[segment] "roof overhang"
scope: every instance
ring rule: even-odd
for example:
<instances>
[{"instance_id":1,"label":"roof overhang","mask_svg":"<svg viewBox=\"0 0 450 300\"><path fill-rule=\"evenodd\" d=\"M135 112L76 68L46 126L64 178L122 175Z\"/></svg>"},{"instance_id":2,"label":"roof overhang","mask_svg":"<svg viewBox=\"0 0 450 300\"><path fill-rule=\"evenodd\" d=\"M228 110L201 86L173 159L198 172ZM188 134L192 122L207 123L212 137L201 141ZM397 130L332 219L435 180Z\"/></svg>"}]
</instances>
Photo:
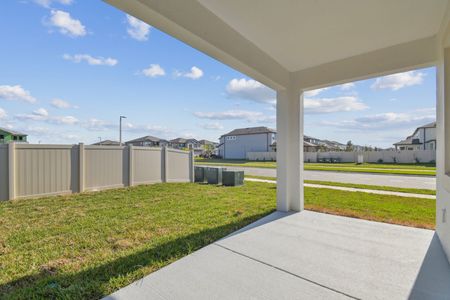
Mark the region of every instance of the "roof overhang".
<instances>
[{"instance_id":1,"label":"roof overhang","mask_svg":"<svg viewBox=\"0 0 450 300\"><path fill-rule=\"evenodd\" d=\"M438 48L442 43L450 45L449 25L448 0L425 1L421 0L383 0L371 1L349 0L342 1L330 0L265 0L251 1L229 0L105 0L105 1L159 29L183 41L199 50L277 90L292 87L304 90L433 65L438 58Z\"/></svg>"}]
</instances>

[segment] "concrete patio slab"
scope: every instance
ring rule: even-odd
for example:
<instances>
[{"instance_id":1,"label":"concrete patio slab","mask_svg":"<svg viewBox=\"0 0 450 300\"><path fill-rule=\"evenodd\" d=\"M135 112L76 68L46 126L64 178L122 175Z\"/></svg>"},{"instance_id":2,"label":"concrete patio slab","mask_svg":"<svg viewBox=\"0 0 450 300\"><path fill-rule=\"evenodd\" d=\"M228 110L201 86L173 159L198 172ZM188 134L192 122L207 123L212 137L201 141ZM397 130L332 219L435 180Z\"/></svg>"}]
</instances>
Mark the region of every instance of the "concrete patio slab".
<instances>
[{"instance_id":1,"label":"concrete patio slab","mask_svg":"<svg viewBox=\"0 0 450 300\"><path fill-rule=\"evenodd\" d=\"M107 299L338 299L346 298L371 299L450 299L450 267L437 237L433 231L367 221L312 212L304 211L300 213L283 213L277 212L250 225L213 244L206 247L110 295Z\"/></svg>"}]
</instances>

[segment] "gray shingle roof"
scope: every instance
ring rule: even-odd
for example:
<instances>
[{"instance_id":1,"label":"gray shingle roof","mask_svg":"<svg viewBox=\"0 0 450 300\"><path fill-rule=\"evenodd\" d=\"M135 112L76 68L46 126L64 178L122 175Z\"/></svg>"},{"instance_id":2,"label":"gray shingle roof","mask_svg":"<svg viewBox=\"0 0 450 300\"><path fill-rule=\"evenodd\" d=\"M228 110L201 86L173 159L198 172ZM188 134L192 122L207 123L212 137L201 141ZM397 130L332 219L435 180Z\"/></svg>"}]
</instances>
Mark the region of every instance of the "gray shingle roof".
<instances>
[{"instance_id":1,"label":"gray shingle roof","mask_svg":"<svg viewBox=\"0 0 450 300\"><path fill-rule=\"evenodd\" d=\"M276 130L268 128L269 127L252 127L250 128L242 128L236 129L226 134L222 135L223 136L245 135L255 134L270 133L276 133Z\"/></svg>"},{"instance_id":2,"label":"gray shingle roof","mask_svg":"<svg viewBox=\"0 0 450 300\"><path fill-rule=\"evenodd\" d=\"M104 140L99 142L93 144L93 145L97 145L112 146L118 146L121 144L117 141L108 140Z\"/></svg>"},{"instance_id":3,"label":"gray shingle roof","mask_svg":"<svg viewBox=\"0 0 450 300\"><path fill-rule=\"evenodd\" d=\"M157 137L151 136L145 136L143 137L132 140L126 142L128 143L133 142L142 142L146 141L155 142L166 141Z\"/></svg>"}]
</instances>

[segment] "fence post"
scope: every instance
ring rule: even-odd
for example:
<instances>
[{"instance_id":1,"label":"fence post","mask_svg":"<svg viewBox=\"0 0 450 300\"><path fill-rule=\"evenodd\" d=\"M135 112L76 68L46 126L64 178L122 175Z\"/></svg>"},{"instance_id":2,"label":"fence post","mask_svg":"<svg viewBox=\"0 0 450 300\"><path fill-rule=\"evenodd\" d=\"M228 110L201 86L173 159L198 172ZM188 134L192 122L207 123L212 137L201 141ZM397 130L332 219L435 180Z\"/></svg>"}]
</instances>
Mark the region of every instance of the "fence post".
<instances>
[{"instance_id":1,"label":"fence post","mask_svg":"<svg viewBox=\"0 0 450 300\"><path fill-rule=\"evenodd\" d=\"M168 180L168 151L167 146L163 146L162 149L162 157L163 155L162 164L163 175L162 178L162 182L167 182Z\"/></svg>"},{"instance_id":2,"label":"fence post","mask_svg":"<svg viewBox=\"0 0 450 300\"><path fill-rule=\"evenodd\" d=\"M80 193L84 192L85 188L85 147L83 143L79 143L79 191Z\"/></svg>"},{"instance_id":3,"label":"fence post","mask_svg":"<svg viewBox=\"0 0 450 300\"><path fill-rule=\"evenodd\" d=\"M194 151L191 149L189 152L189 178L191 183L194 182L194 175L195 177L194 170Z\"/></svg>"},{"instance_id":4,"label":"fence post","mask_svg":"<svg viewBox=\"0 0 450 300\"><path fill-rule=\"evenodd\" d=\"M128 147L129 155L129 185L130 187L134 185L134 149L133 145L129 145Z\"/></svg>"},{"instance_id":5,"label":"fence post","mask_svg":"<svg viewBox=\"0 0 450 300\"><path fill-rule=\"evenodd\" d=\"M16 195L15 176L15 143L9 143L8 146L8 165L9 195L9 200L14 200Z\"/></svg>"}]
</instances>

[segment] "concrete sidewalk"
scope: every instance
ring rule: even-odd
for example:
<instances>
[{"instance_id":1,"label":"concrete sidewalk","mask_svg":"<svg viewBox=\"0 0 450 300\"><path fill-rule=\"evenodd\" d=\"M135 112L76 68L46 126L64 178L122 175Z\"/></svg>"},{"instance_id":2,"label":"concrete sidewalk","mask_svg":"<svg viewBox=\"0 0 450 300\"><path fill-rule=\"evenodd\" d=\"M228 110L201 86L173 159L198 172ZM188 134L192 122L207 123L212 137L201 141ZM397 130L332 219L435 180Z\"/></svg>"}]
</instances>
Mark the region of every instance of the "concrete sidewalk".
<instances>
[{"instance_id":1,"label":"concrete sidewalk","mask_svg":"<svg viewBox=\"0 0 450 300\"><path fill-rule=\"evenodd\" d=\"M450 299L450 266L434 231L368 221L306 211L298 213L284 213L276 212L233 234L185 257L160 270L153 273L112 294L104 299L291 299Z\"/></svg>"},{"instance_id":2,"label":"concrete sidewalk","mask_svg":"<svg viewBox=\"0 0 450 300\"><path fill-rule=\"evenodd\" d=\"M345 172L319 171L305 170L303 173L305 180L312 180L336 182L360 184L384 186L390 186L404 188L431 189L436 190L436 178L431 176L396 175L384 174L357 173ZM224 167L230 170L244 170L246 175L276 177L276 169L263 168L239 167L225 166Z\"/></svg>"},{"instance_id":3,"label":"concrete sidewalk","mask_svg":"<svg viewBox=\"0 0 450 300\"><path fill-rule=\"evenodd\" d=\"M430 199L436 200L436 195L431 195L419 194L399 192L390 191L376 190L364 189L344 187L315 184L311 184L305 183L304 186L307 187L320 188L337 190L353 192L361 192L374 194L387 195L391 195L403 197ZM276 184L276 181L272 180L259 179L255 178L245 178L246 181L262 182Z\"/></svg>"}]
</instances>

